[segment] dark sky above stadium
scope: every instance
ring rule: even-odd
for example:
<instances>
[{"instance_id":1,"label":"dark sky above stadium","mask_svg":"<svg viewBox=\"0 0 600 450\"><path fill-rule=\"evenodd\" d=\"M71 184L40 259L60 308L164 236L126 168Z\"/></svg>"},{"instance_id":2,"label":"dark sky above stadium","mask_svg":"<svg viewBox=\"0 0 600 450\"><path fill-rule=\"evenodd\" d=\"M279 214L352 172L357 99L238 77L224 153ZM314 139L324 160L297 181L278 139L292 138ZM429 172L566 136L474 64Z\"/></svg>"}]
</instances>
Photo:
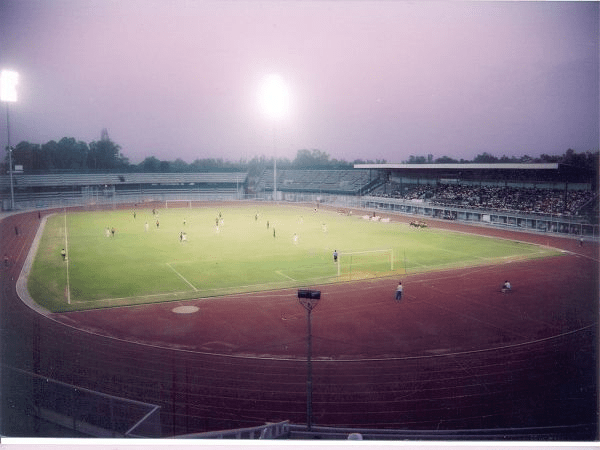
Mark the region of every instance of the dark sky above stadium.
<instances>
[{"instance_id":1,"label":"dark sky above stadium","mask_svg":"<svg viewBox=\"0 0 600 450\"><path fill-rule=\"evenodd\" d=\"M585 2L303 1L79 0L21 0L0 3L0 68L19 71L18 101L10 106L11 144L24 140L40 144L67 136L88 142L99 139L104 127L133 164L151 155L163 160L217 158L233 161L262 155L294 158L298 149L318 149L337 159L381 159L399 163L414 155L471 159L484 151L499 157L564 153L569 147L579 152L599 149L599 2ZM265 75L279 73L289 91L289 114L274 121L259 108L258 92ZM6 113L1 114L0 140L6 143Z\"/></svg>"}]
</instances>

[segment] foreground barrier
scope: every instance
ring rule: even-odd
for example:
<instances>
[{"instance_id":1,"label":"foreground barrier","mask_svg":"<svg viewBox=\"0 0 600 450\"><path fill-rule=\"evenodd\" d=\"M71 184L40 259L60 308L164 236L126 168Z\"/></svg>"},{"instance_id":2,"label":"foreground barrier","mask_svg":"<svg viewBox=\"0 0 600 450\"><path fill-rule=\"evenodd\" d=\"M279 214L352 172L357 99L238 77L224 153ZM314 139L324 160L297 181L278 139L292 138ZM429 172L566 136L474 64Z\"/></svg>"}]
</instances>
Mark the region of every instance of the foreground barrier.
<instances>
[{"instance_id":1,"label":"foreground barrier","mask_svg":"<svg viewBox=\"0 0 600 450\"><path fill-rule=\"evenodd\" d=\"M162 435L159 406L109 395L75 386L8 366L2 366L3 383L6 389L4 401L11 409L10 421L36 422L35 427L47 429L47 434L76 437L119 438L158 438Z\"/></svg>"}]
</instances>

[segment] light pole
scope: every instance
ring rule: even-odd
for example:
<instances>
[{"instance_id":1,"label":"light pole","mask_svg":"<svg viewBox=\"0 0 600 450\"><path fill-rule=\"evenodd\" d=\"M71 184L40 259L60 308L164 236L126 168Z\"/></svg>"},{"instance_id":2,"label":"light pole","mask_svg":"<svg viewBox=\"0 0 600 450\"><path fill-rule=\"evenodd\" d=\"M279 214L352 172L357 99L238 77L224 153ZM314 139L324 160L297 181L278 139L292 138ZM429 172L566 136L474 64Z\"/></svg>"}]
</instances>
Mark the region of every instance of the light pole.
<instances>
[{"instance_id":1,"label":"light pole","mask_svg":"<svg viewBox=\"0 0 600 450\"><path fill-rule=\"evenodd\" d=\"M280 75L276 74L270 74L264 78L259 94L259 101L264 114L272 121L273 129L272 133L273 141L274 165L274 175L273 200L277 201L277 169L276 164L277 156L275 138L275 122L282 119L288 113L289 105L289 95L286 83Z\"/></svg>"},{"instance_id":2,"label":"light pole","mask_svg":"<svg viewBox=\"0 0 600 450\"><path fill-rule=\"evenodd\" d=\"M14 210L14 195L13 180L12 149L10 143L10 132L9 109L9 103L18 101L17 100L16 86L18 81L18 73L13 71L3 70L0 74L0 101L6 102L7 120L7 150L9 154L10 194L11 192L11 210Z\"/></svg>"},{"instance_id":3,"label":"light pole","mask_svg":"<svg viewBox=\"0 0 600 450\"><path fill-rule=\"evenodd\" d=\"M320 300L321 292L316 290L302 289L298 289L298 297L300 304L307 310L307 431L312 431L312 342L311 315L312 311L316 306L318 301Z\"/></svg>"}]
</instances>

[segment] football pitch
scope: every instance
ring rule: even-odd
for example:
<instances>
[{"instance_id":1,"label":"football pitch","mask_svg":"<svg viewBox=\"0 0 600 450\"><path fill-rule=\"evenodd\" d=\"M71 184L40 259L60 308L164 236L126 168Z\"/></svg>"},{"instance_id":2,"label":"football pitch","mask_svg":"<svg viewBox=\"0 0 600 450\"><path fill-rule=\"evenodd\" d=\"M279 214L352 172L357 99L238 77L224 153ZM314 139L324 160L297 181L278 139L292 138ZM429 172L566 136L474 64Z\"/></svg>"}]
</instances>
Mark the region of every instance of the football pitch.
<instances>
[{"instance_id":1,"label":"football pitch","mask_svg":"<svg viewBox=\"0 0 600 450\"><path fill-rule=\"evenodd\" d=\"M493 264L510 260L555 255L556 251L530 244L425 228L414 228L404 223L375 221L356 214L348 215L329 210L283 205L217 205L201 208L139 209L55 214L48 219L28 281L29 292L38 304L54 312L209 297L234 293L300 287L370 278L408 275L412 273L480 264ZM334 262L332 254L336 249L339 255L338 262ZM64 247L66 254L64 261L61 252Z\"/></svg>"}]
</instances>

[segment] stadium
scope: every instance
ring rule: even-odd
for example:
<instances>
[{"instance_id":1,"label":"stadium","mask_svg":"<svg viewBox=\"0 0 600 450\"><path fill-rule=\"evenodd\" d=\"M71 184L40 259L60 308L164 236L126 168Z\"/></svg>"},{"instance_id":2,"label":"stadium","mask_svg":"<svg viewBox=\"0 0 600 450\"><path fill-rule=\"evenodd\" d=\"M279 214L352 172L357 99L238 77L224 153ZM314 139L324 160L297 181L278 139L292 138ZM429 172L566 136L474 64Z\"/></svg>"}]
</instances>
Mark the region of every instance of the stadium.
<instances>
[{"instance_id":1,"label":"stadium","mask_svg":"<svg viewBox=\"0 0 600 450\"><path fill-rule=\"evenodd\" d=\"M598 176L557 164L357 164L349 170L266 170L254 178L246 172L157 173L60 173L41 175L18 173L0 177L3 210L0 228L3 255L1 316L2 324L2 435L20 437L98 437L279 439L452 440L594 441L598 439ZM87 223L99 216L95 231L98 242L126 242L129 224L137 219L136 234L143 237L142 220L173 250L194 245L195 230L184 244L182 230L206 212L207 236L220 242L217 252L235 255L242 243L231 239L261 227L254 254L275 242L285 242L276 259L303 245L312 225L315 243L301 257L321 251L328 263L305 278L296 275L316 263L291 260L277 280L259 278L261 263L215 274L219 281L250 275L256 279L203 291L185 268L187 254L170 263L170 276L186 286L184 294L161 291L166 279L157 274L153 293L109 295L129 301L93 301L84 307L72 307L93 283L111 285L101 268L123 262L141 272L142 262L164 249L146 241L121 253L114 248L89 269L77 272L77 217ZM44 253L69 281L35 287ZM65 224L58 243L48 244L51 221ZM343 246L335 247L340 230L358 229ZM483 253L466 257L474 238L483 240ZM379 231L394 244L367 243ZM365 253L374 253L373 268L358 265ZM401 302L393 300L398 278L405 285ZM94 240L82 233L80 246L91 252ZM338 248L344 272L329 259ZM233 229L237 210L248 219ZM108 219L120 224L111 238ZM292 210L293 227L281 218ZM501 290L504 280L511 280L510 293ZM64 264L57 250L68 249ZM459 257L442 264L447 253Z\"/></svg>"}]
</instances>

